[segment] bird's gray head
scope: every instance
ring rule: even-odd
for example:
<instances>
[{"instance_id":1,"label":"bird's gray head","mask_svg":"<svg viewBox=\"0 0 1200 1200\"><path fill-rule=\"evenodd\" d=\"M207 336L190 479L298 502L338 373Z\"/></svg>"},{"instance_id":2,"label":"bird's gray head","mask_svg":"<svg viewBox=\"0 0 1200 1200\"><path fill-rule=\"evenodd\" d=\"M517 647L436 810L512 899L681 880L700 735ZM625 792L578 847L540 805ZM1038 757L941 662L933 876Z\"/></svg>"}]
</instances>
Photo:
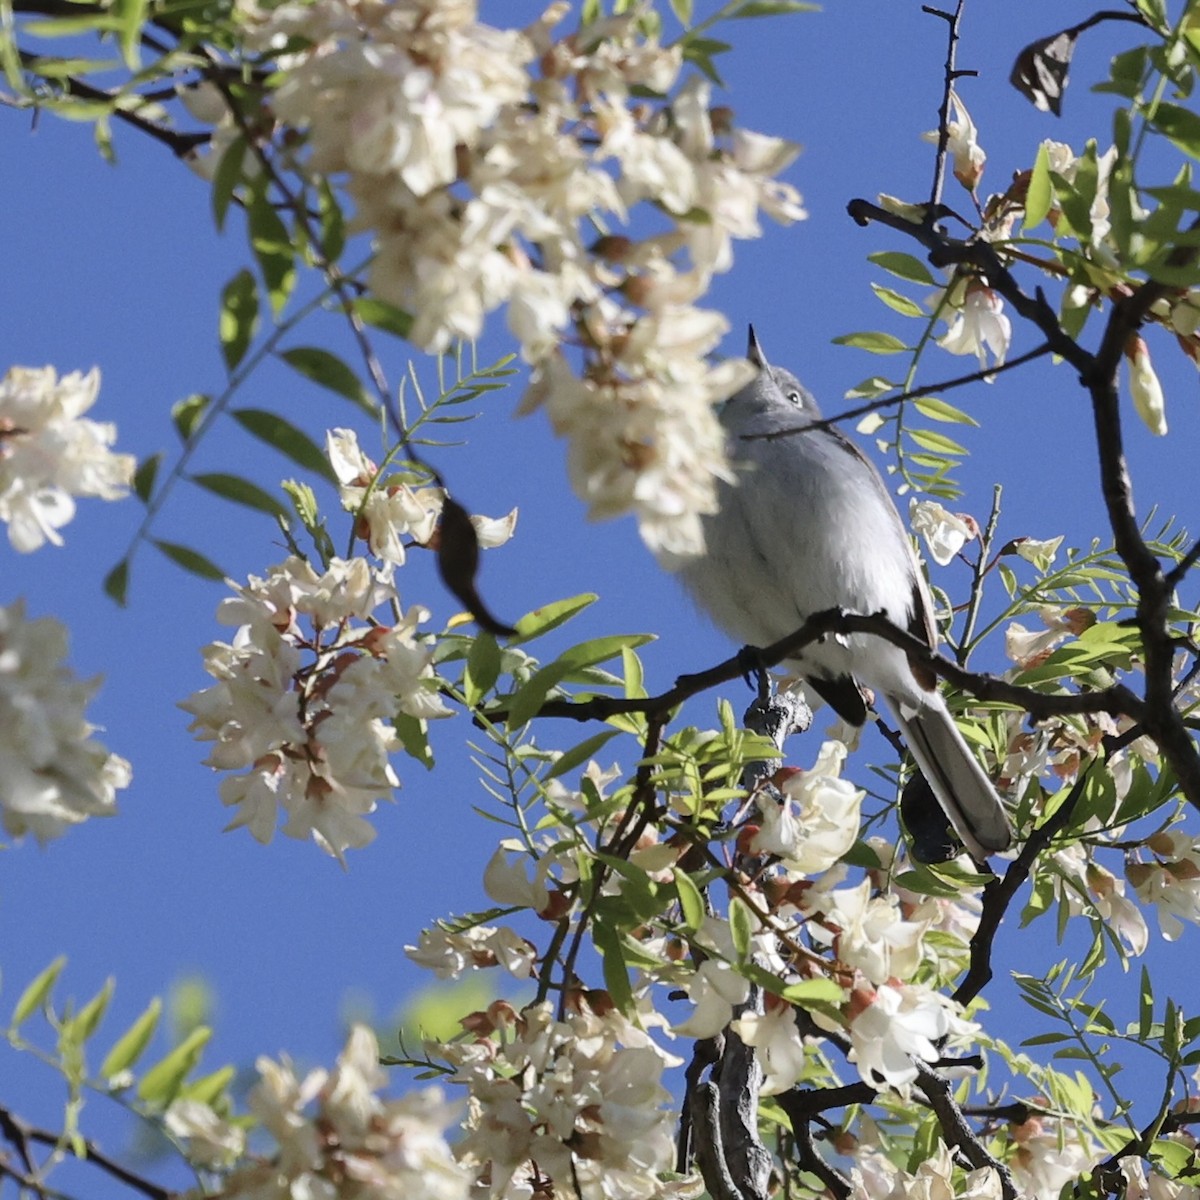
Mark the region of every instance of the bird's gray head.
<instances>
[{"instance_id":1,"label":"bird's gray head","mask_svg":"<svg viewBox=\"0 0 1200 1200\"><path fill-rule=\"evenodd\" d=\"M741 424L755 415L766 414L777 416L786 412L810 419L820 419L821 413L813 396L790 371L769 364L753 329L750 325L747 357L758 372L755 378L728 401L723 419Z\"/></svg>"}]
</instances>

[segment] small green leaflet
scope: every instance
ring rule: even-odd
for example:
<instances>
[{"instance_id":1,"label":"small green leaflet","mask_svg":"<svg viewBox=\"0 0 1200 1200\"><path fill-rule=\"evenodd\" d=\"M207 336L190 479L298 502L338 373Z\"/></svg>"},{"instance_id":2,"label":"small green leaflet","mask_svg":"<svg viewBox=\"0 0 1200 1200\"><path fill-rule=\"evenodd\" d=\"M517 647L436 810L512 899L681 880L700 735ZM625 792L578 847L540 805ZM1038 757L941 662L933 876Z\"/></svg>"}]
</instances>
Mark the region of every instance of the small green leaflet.
<instances>
[{"instance_id":1,"label":"small green leaflet","mask_svg":"<svg viewBox=\"0 0 1200 1200\"><path fill-rule=\"evenodd\" d=\"M868 255L868 260L901 279L927 286L935 286L936 281L927 266L912 255L897 251L881 251Z\"/></svg>"},{"instance_id":2,"label":"small green leaflet","mask_svg":"<svg viewBox=\"0 0 1200 1200\"><path fill-rule=\"evenodd\" d=\"M169 558L184 569L203 578L223 583L227 574L204 555L190 547L177 543L151 538L153 544Z\"/></svg>"},{"instance_id":3,"label":"small green leaflet","mask_svg":"<svg viewBox=\"0 0 1200 1200\"><path fill-rule=\"evenodd\" d=\"M275 448L301 467L319 474L330 482L336 484L337 477L326 454L306 433L277 414L264 409L243 408L232 410L231 415L243 428L261 441Z\"/></svg>"},{"instance_id":4,"label":"small green leaflet","mask_svg":"<svg viewBox=\"0 0 1200 1200\"><path fill-rule=\"evenodd\" d=\"M902 340L890 334L879 331L864 331L843 335L832 339L833 343L862 349L875 354L891 354L907 352L910 348Z\"/></svg>"},{"instance_id":5,"label":"small green leaflet","mask_svg":"<svg viewBox=\"0 0 1200 1200\"><path fill-rule=\"evenodd\" d=\"M259 311L257 284L252 273L247 269L241 269L226 286L222 294L219 324L219 338L227 368L231 371L241 362L257 330Z\"/></svg>"},{"instance_id":6,"label":"small green leaflet","mask_svg":"<svg viewBox=\"0 0 1200 1200\"><path fill-rule=\"evenodd\" d=\"M1039 147L1028 185L1025 207L1025 218L1023 228L1027 230L1035 227L1045 220L1053 204L1054 195L1049 165L1048 146L1044 141Z\"/></svg>"},{"instance_id":7,"label":"small green leaflet","mask_svg":"<svg viewBox=\"0 0 1200 1200\"><path fill-rule=\"evenodd\" d=\"M193 482L208 491L239 504L275 516L287 515L287 510L282 502L249 480L233 474L215 472L198 474L191 477Z\"/></svg>"},{"instance_id":8,"label":"small green leaflet","mask_svg":"<svg viewBox=\"0 0 1200 1200\"><path fill-rule=\"evenodd\" d=\"M303 376L337 394L346 398L373 415L376 408L355 372L340 358L328 351L317 347L297 347L280 352L280 357Z\"/></svg>"}]
</instances>

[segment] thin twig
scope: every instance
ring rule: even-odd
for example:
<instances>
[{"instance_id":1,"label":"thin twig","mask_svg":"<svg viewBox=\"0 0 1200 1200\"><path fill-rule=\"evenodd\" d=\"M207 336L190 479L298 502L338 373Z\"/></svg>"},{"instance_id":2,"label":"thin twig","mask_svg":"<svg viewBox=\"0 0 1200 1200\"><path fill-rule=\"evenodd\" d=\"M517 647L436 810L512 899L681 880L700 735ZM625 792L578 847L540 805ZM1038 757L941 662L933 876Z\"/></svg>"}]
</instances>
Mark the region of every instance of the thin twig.
<instances>
[{"instance_id":1,"label":"thin twig","mask_svg":"<svg viewBox=\"0 0 1200 1200\"><path fill-rule=\"evenodd\" d=\"M927 5L922 5L922 12L945 19L948 26L947 56L944 67L944 89L939 111L937 151L935 157L934 174L927 213L932 214L940 209L944 188L949 137L949 124L951 101L955 81L959 76L956 66L957 45L959 38L959 27L965 0L959 0L953 14Z\"/></svg>"},{"instance_id":2,"label":"thin twig","mask_svg":"<svg viewBox=\"0 0 1200 1200\"><path fill-rule=\"evenodd\" d=\"M747 648L704 672L680 676L669 691L647 698L627 698L602 695L583 700L550 700L543 704L537 716L586 721L633 713L652 717L665 716L689 698L721 684L744 677L749 670L770 668L795 657L807 646L831 634L873 634L902 649L912 659L926 666L961 690L980 699L1009 704L1040 719L1096 712L1142 720L1144 704L1130 689L1120 684L1088 693L1044 692L1014 684L990 674L969 672L910 633L895 626L884 614L864 615L831 608L811 616L796 631L765 648ZM504 721L506 710L498 708L486 710L482 715L493 722Z\"/></svg>"},{"instance_id":3,"label":"thin twig","mask_svg":"<svg viewBox=\"0 0 1200 1200\"><path fill-rule=\"evenodd\" d=\"M1051 346L1046 342L1037 347L999 364L945 380L910 389L896 395L873 400L830 417L815 420L791 428L763 433L741 434L742 439L749 441L777 439L810 430L824 429L917 399L983 381L989 382L997 375L1024 365L1051 352Z\"/></svg>"},{"instance_id":4,"label":"thin twig","mask_svg":"<svg viewBox=\"0 0 1200 1200\"><path fill-rule=\"evenodd\" d=\"M79 1157L83 1161L90 1162L105 1173L151 1200L171 1200L176 1194L124 1166L100 1151L92 1141L83 1140L82 1145L84 1153ZM62 1136L54 1131L30 1125L17 1116L9 1108L0 1106L0 1128L11 1141L10 1130L16 1130L25 1141L58 1147L62 1144Z\"/></svg>"}]
</instances>

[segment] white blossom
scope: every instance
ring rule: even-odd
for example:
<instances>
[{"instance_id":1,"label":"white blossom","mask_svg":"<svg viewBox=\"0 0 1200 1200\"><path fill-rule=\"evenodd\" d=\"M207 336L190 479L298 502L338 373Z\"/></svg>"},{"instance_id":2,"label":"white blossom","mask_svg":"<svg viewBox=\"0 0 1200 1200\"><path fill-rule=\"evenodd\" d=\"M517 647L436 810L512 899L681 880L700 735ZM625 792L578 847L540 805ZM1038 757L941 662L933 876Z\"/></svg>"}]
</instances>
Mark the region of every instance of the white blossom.
<instances>
[{"instance_id":1,"label":"white blossom","mask_svg":"<svg viewBox=\"0 0 1200 1200\"><path fill-rule=\"evenodd\" d=\"M86 375L75 372L59 378L52 366L39 369L12 367L0 381L0 520L7 523L10 542L19 552L30 552L49 542L62 545L60 530L75 514L74 496L92 496L112 500L126 496L136 466L134 456L111 452L117 429L82 416L95 402L101 377L95 368Z\"/></svg>"},{"instance_id":2,"label":"white blossom","mask_svg":"<svg viewBox=\"0 0 1200 1200\"><path fill-rule=\"evenodd\" d=\"M269 1196L331 1200L336 1196L352 1196L359 1200L464 1200L471 1194L471 1177L455 1160L444 1133L456 1114L437 1089L413 1092L398 1100L386 1100L378 1094L386 1082L375 1036L366 1026L355 1026L333 1071L317 1069L300 1078L289 1062L261 1057L255 1065L260 1079L250 1094L250 1109L275 1144L270 1153L244 1160L223 1180L220 1196L256 1200Z\"/></svg>"},{"instance_id":3,"label":"white blossom","mask_svg":"<svg viewBox=\"0 0 1200 1200\"><path fill-rule=\"evenodd\" d=\"M1008 1163L1020 1192L1037 1200L1056 1200L1067 1183L1077 1181L1080 1176L1103 1156L1104 1152L1081 1127L1071 1122L1035 1114L1022 1124L1011 1127L1010 1136L1016 1148Z\"/></svg>"},{"instance_id":4,"label":"white blossom","mask_svg":"<svg viewBox=\"0 0 1200 1200\"><path fill-rule=\"evenodd\" d=\"M483 886L490 899L503 906L528 907L539 913L547 907L550 898L546 880L553 863L552 856L545 854L532 863L532 873L525 869L529 860L527 847L519 839L505 839L497 848L484 871Z\"/></svg>"},{"instance_id":5,"label":"white blossom","mask_svg":"<svg viewBox=\"0 0 1200 1200\"><path fill-rule=\"evenodd\" d=\"M1168 429L1165 414L1165 402L1161 384L1153 367L1146 342L1139 335L1132 335L1124 352L1129 370L1130 387L1136 411L1151 432L1159 436L1165 435Z\"/></svg>"},{"instance_id":6,"label":"white blossom","mask_svg":"<svg viewBox=\"0 0 1200 1200\"><path fill-rule=\"evenodd\" d=\"M764 1013L745 1012L729 1025L746 1045L754 1047L764 1076L761 1090L763 1095L776 1095L786 1092L800 1080L806 1064L805 1045L796 1023L796 1010L792 1005L772 995L765 996Z\"/></svg>"},{"instance_id":7,"label":"white blossom","mask_svg":"<svg viewBox=\"0 0 1200 1200\"><path fill-rule=\"evenodd\" d=\"M305 561L293 557L243 586L234 585L236 599L224 601L218 615L226 622L241 622L231 643L213 643L205 649L205 667L217 682L180 703L194 718L189 727L200 740L214 743L206 762L215 769L244 772L221 781L221 801L238 811L229 828L246 827L261 843L271 840L281 814L285 836L312 839L344 864L344 850L368 845L375 833L367 816L400 785L389 759L401 746L392 721L400 713L423 720L451 715L435 689L431 646L419 639L418 627L429 613L415 606L390 625L362 623L384 602L399 609L389 572L376 571L365 559L333 560L320 577Z\"/></svg>"},{"instance_id":8,"label":"white blossom","mask_svg":"<svg viewBox=\"0 0 1200 1200\"><path fill-rule=\"evenodd\" d=\"M746 363L712 365L705 360L726 330L723 319L696 306L716 272L730 269L734 240L760 236L762 213L782 223L805 217L798 193L778 178L799 152L792 143L714 119L709 85L696 74L679 83L683 54L645 31L636 8L588 25L586 38L556 33L563 10L556 6L522 34L482 24L471 0L431 9L425 0L401 0L382 9L359 0L285 3L268 12L247 0L255 46L280 50L273 114L307 140L294 139L297 170L346 173L356 229L370 232L376 244L368 279L372 293L412 315L411 341L433 351L479 335L489 314L502 307L534 373L525 409L544 404L557 431L569 439L570 481L595 518L633 512L646 543L668 563L703 552L700 518L715 509L717 483L729 475L724 439L712 408L750 377ZM339 475L345 504L359 514L373 553L399 563L415 505L401 490ZM595 239L596 216L616 227L637 228L640 242L619 233ZM561 353L566 344L585 347L579 369ZM647 103L645 88L664 99Z\"/></svg>"},{"instance_id":9,"label":"white blossom","mask_svg":"<svg viewBox=\"0 0 1200 1200\"><path fill-rule=\"evenodd\" d=\"M695 968L694 974L683 982L689 998L695 1006L688 1018L673 1027L675 1033L694 1038L715 1037L731 1020L734 1008L745 1001L749 994L749 981L730 964L735 957L732 935L727 921L714 916L707 916L697 936L698 943L712 953Z\"/></svg>"},{"instance_id":10,"label":"white blossom","mask_svg":"<svg viewBox=\"0 0 1200 1200\"><path fill-rule=\"evenodd\" d=\"M1183 921L1200 925L1200 842L1179 830L1156 833L1148 841L1147 848L1154 856L1152 861L1131 861L1126 864L1126 874L1141 901L1155 906L1163 938L1174 941L1183 933Z\"/></svg>"},{"instance_id":11,"label":"white blossom","mask_svg":"<svg viewBox=\"0 0 1200 1200\"><path fill-rule=\"evenodd\" d=\"M650 1039L613 1009L597 1012L583 1004L556 1021L546 1005L537 1005L504 1017L504 1035L494 1047L488 1042L491 1024L473 1025L485 1041L485 1054L474 1054L469 1046L443 1047L460 1066L455 1081L466 1086L470 1100L464 1138L457 1148L460 1162L479 1176L481 1194L498 1198L524 1196L532 1170L558 1194L583 1196L586 1200L649 1200L662 1194L658 1175L669 1168L673 1155L671 1096L660 1080L665 1066L680 1061L663 1053Z\"/></svg>"},{"instance_id":12,"label":"white blossom","mask_svg":"<svg viewBox=\"0 0 1200 1200\"><path fill-rule=\"evenodd\" d=\"M1117 1164L1126 1180L1125 1200L1200 1200L1200 1187L1194 1183L1173 1179L1153 1168L1147 1173L1146 1165L1140 1157L1131 1154L1120 1159Z\"/></svg>"},{"instance_id":13,"label":"white blossom","mask_svg":"<svg viewBox=\"0 0 1200 1200\"><path fill-rule=\"evenodd\" d=\"M1054 853L1052 859L1058 874L1054 881L1056 896L1064 902L1072 916L1092 908L1100 919L1125 942L1130 954L1139 956L1146 951L1149 936L1145 920L1137 906L1125 896L1125 882L1093 861L1082 844L1074 843Z\"/></svg>"},{"instance_id":14,"label":"white blossom","mask_svg":"<svg viewBox=\"0 0 1200 1200\"><path fill-rule=\"evenodd\" d=\"M469 969L502 966L516 978L527 979L531 974L537 951L531 943L505 927L477 925L457 930L438 925L421 932L417 946L405 945L405 953L411 960L432 971L440 978L456 978Z\"/></svg>"},{"instance_id":15,"label":"white blossom","mask_svg":"<svg viewBox=\"0 0 1200 1200\"><path fill-rule=\"evenodd\" d=\"M839 776L847 755L845 744L828 740L823 744L816 763L810 771L791 770L778 784L785 801L780 805L768 794L760 792L757 801L761 816L761 826L751 839L750 848L754 854L773 854L780 857L789 871L804 875L816 875L826 870L851 849L858 837L861 803L867 794Z\"/></svg>"},{"instance_id":16,"label":"white blossom","mask_svg":"<svg viewBox=\"0 0 1200 1200\"><path fill-rule=\"evenodd\" d=\"M245 1149L245 1130L221 1116L207 1104L194 1099L180 1098L173 1101L164 1114L165 1125L173 1136L187 1140L189 1161L206 1168L216 1168L227 1165L242 1155Z\"/></svg>"},{"instance_id":17,"label":"white blossom","mask_svg":"<svg viewBox=\"0 0 1200 1200\"><path fill-rule=\"evenodd\" d=\"M978 143L978 133L974 123L957 92L951 89L949 99L950 103L946 127L947 137L947 149L951 157L954 177L969 191L974 192L982 175L987 156ZM937 130L924 135L926 140L937 144L941 137Z\"/></svg>"},{"instance_id":18,"label":"white blossom","mask_svg":"<svg viewBox=\"0 0 1200 1200\"><path fill-rule=\"evenodd\" d=\"M903 1089L916 1080L918 1073L915 1061L935 1062L941 1054L937 1043L951 1033L966 1033L973 1027L958 1016L956 1007L948 997L918 984L884 984L871 991L859 994L858 1010L851 1018L848 1030L852 1046L851 1056L866 1083Z\"/></svg>"},{"instance_id":19,"label":"white blossom","mask_svg":"<svg viewBox=\"0 0 1200 1200\"><path fill-rule=\"evenodd\" d=\"M46 842L91 816L111 815L115 810L115 793L131 782L131 766L92 737L96 727L86 720L85 710L98 684L77 679L66 665L67 629L54 618L27 619L23 602L0 608L0 825L15 838L31 832L39 842Z\"/></svg>"},{"instance_id":20,"label":"white blossom","mask_svg":"<svg viewBox=\"0 0 1200 1200\"><path fill-rule=\"evenodd\" d=\"M1015 550L1017 555L1029 562L1042 571L1047 571L1055 560L1058 551L1064 539L1064 534L1055 538L1042 540L1027 537L1015 539Z\"/></svg>"},{"instance_id":21,"label":"white blossom","mask_svg":"<svg viewBox=\"0 0 1200 1200\"><path fill-rule=\"evenodd\" d=\"M938 502L931 500L910 499L909 518L913 531L923 537L935 562L944 567L960 552L966 543L975 539L979 533L978 527L973 519L962 514L952 514Z\"/></svg>"},{"instance_id":22,"label":"white blossom","mask_svg":"<svg viewBox=\"0 0 1200 1200\"><path fill-rule=\"evenodd\" d=\"M981 368L987 368L989 352L992 357L994 366L999 367L1004 363L1011 341L1012 331L1011 322L1003 309L1003 301L997 293L984 285L972 282L968 285L961 306L955 314L948 331L937 342L942 348L955 355L976 355Z\"/></svg>"},{"instance_id":23,"label":"white blossom","mask_svg":"<svg viewBox=\"0 0 1200 1200\"><path fill-rule=\"evenodd\" d=\"M816 910L823 920L811 927L815 939L833 945L838 961L854 968L874 984L911 979L921 964L923 956L923 940L930 922L906 920L901 912L899 898L891 891L872 897L870 880L863 880L855 887L838 889L823 895Z\"/></svg>"},{"instance_id":24,"label":"white blossom","mask_svg":"<svg viewBox=\"0 0 1200 1200\"><path fill-rule=\"evenodd\" d=\"M923 1156L915 1172L910 1173L898 1167L877 1151L856 1155L856 1164L851 1173L851 1200L974 1200L1000 1200L1002 1190L1000 1174L990 1166L970 1171L960 1183L955 1180L954 1162L949 1148L939 1139L933 1152Z\"/></svg>"}]
</instances>

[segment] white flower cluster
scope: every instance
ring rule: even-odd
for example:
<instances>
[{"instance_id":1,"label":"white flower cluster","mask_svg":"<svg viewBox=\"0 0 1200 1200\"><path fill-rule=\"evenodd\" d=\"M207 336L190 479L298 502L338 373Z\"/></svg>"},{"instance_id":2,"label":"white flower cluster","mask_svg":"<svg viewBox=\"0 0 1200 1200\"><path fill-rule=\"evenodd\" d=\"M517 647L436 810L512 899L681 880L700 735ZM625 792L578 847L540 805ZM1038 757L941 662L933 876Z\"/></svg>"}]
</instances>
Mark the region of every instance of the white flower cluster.
<instances>
[{"instance_id":1,"label":"white flower cluster","mask_svg":"<svg viewBox=\"0 0 1200 1200\"><path fill-rule=\"evenodd\" d=\"M861 803L867 794L839 776L847 755L846 745L831 739L823 744L817 762L811 770L785 769L776 776L783 803L776 803L769 795L760 794L757 800L761 815L761 826L750 841L751 853L777 855L789 873L798 876L815 875L828 870L853 846L859 835Z\"/></svg>"},{"instance_id":2,"label":"white flower cluster","mask_svg":"<svg viewBox=\"0 0 1200 1200\"><path fill-rule=\"evenodd\" d=\"M380 479L380 468L360 449L355 431L339 428L327 432L326 449L339 484L339 495L344 509L356 515L356 532L367 544L372 554L387 563L402 565L406 559L406 537L415 545L426 546L432 541L445 500L445 492L440 488L431 486L414 488L403 482L390 482ZM515 531L517 512L515 508L502 519L471 515L480 548L494 548L507 542Z\"/></svg>"},{"instance_id":3,"label":"white flower cluster","mask_svg":"<svg viewBox=\"0 0 1200 1200\"><path fill-rule=\"evenodd\" d=\"M999 1173L990 1167L970 1171L960 1185L956 1185L954 1157L944 1142L939 1141L933 1153L923 1158L915 1172L910 1173L897 1166L877 1150L866 1151L857 1156L857 1163L851 1174L850 1200L908 1200L917 1196L933 1200L999 1200L1003 1193Z\"/></svg>"},{"instance_id":4,"label":"white flower cluster","mask_svg":"<svg viewBox=\"0 0 1200 1200\"><path fill-rule=\"evenodd\" d=\"M479 23L474 0L320 0L287 2L256 17L250 38L265 51L278 52L281 80L272 100L275 113L289 128L307 130L309 154L299 169L345 174L358 228L371 231L377 243L369 281L372 291L413 315L412 341L427 349L444 349L454 338L477 338L488 314L506 304L510 327L535 370L526 408L545 403L556 430L570 439L570 477L595 516L634 511L648 545L668 557L702 551L699 515L714 509L716 483L728 470L713 404L731 394L749 375L742 361L711 368L704 360L728 327L720 315L694 307L715 274L731 267L733 240L759 236L761 211L785 223L805 216L797 193L776 179L798 152L789 142L733 128L727 111L711 107L709 84L694 76L679 86L682 54L645 35L636 8L556 38L553 31L571 7L560 1L523 33ZM569 342L583 355L580 375L568 367L561 348ZM596 232L597 225L637 228L637 237Z\"/></svg>"},{"instance_id":5,"label":"white flower cluster","mask_svg":"<svg viewBox=\"0 0 1200 1200\"><path fill-rule=\"evenodd\" d=\"M250 1095L250 1107L262 1130L276 1142L271 1155L254 1156L238 1164L208 1196L262 1200L268 1197L306 1197L312 1200L466 1200L471 1193L471 1179L455 1160L443 1134L456 1114L435 1089L412 1093L399 1100L386 1100L377 1095L388 1079L380 1064L376 1036L365 1026L355 1026L333 1071L317 1069L300 1078L291 1064L262 1057L255 1063L260 1078ZM176 1136L188 1139L191 1160L209 1168L243 1153L244 1131L197 1101L176 1102L167 1113L167 1125Z\"/></svg>"},{"instance_id":6,"label":"white flower cluster","mask_svg":"<svg viewBox=\"0 0 1200 1200\"><path fill-rule=\"evenodd\" d=\"M231 643L215 642L205 649L205 667L217 682L180 703L194 718L189 728L202 740L215 743L206 763L216 769L242 772L224 779L219 790L224 803L239 810L230 827L246 826L261 843L271 840L282 808L285 836L310 837L344 863L343 851L369 844L376 832L365 817L400 784L388 758L400 745L392 721L400 713L423 720L450 715L435 689L431 647L418 640L417 627L429 614L415 605L389 626L372 618L382 604L400 610L389 569L374 569L365 558L333 559L321 576L301 558L291 557L261 578L253 577L217 610L220 622L239 627Z\"/></svg>"},{"instance_id":7,"label":"white flower cluster","mask_svg":"<svg viewBox=\"0 0 1200 1200\"><path fill-rule=\"evenodd\" d=\"M665 1066L680 1062L664 1053L649 1037L612 1008L600 1014L583 1002L562 1020L555 1019L546 1005L534 1005L518 1013L500 1003L488 1009L491 1020L472 1025L479 1039L447 1048L457 1064L456 1081L467 1086L470 1098L464 1138L456 1147L460 1162L474 1172L484 1186L481 1193L497 1200L518 1200L533 1195L581 1197L585 1200L645 1200L665 1194L659 1175L670 1168L674 1156L672 1098L660 1079Z\"/></svg>"},{"instance_id":8,"label":"white flower cluster","mask_svg":"<svg viewBox=\"0 0 1200 1200\"><path fill-rule=\"evenodd\" d=\"M404 947L406 955L419 965L431 970L440 978L457 978L467 970L502 965L517 979L530 978L538 949L527 940L508 928L484 925L474 925L461 930L438 926L421 931L418 946L408 945Z\"/></svg>"},{"instance_id":9,"label":"white flower cluster","mask_svg":"<svg viewBox=\"0 0 1200 1200\"><path fill-rule=\"evenodd\" d=\"M136 465L133 455L113 453L110 448L116 437L115 425L98 423L81 415L94 405L99 386L99 371L94 369L84 376L76 371L59 379L54 368L12 367L0 381L0 520L7 523L10 543L20 552L34 551L47 541L60 546L63 540L58 530L72 519L75 513L74 495L118 499L126 495Z\"/></svg>"},{"instance_id":10,"label":"white flower cluster","mask_svg":"<svg viewBox=\"0 0 1200 1200\"><path fill-rule=\"evenodd\" d=\"M127 787L132 777L130 765L91 737L94 728L83 715L97 684L76 679L64 664L67 647L67 630L53 618L27 619L22 602L0 609L0 824L14 838L30 832L43 843L90 816L113 814L116 790Z\"/></svg>"},{"instance_id":11,"label":"white flower cluster","mask_svg":"<svg viewBox=\"0 0 1200 1200\"><path fill-rule=\"evenodd\" d=\"M1155 907L1163 937L1168 940L1176 940L1183 931L1183 921L1200 925L1200 840L1178 829L1154 834L1146 843L1146 849L1152 856L1151 861L1128 861L1125 871L1140 900Z\"/></svg>"}]
</instances>

